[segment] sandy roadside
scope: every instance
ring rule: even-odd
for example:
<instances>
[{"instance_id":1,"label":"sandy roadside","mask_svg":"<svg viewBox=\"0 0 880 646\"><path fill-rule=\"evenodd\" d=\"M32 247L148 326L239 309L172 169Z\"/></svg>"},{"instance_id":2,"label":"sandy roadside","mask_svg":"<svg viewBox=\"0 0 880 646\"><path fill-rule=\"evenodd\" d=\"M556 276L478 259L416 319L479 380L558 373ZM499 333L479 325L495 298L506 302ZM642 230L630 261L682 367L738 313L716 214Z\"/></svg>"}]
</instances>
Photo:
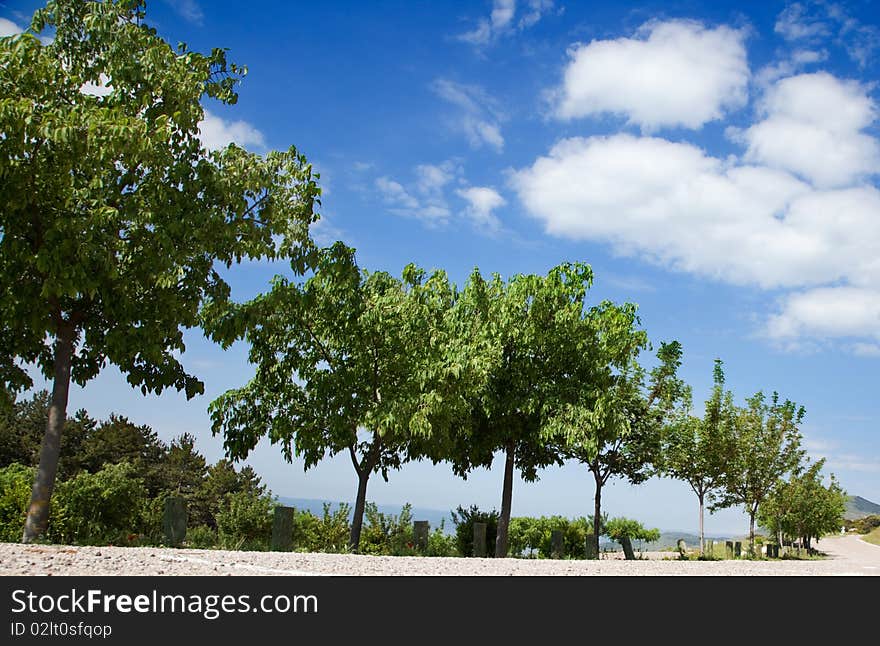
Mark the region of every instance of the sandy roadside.
<instances>
[{"instance_id":1,"label":"sandy roadside","mask_svg":"<svg viewBox=\"0 0 880 646\"><path fill-rule=\"evenodd\" d=\"M672 560L671 553L655 553L652 560L627 561L617 560L586 561L507 559L392 557L307 553L238 552L215 550L148 548L49 546L0 543L0 575L295 575L423 575L526 576L530 575L645 576L725 576L880 575L880 548L862 541L856 535L823 539L817 547L829 555L828 559L809 561L725 561L705 562Z\"/></svg>"}]
</instances>

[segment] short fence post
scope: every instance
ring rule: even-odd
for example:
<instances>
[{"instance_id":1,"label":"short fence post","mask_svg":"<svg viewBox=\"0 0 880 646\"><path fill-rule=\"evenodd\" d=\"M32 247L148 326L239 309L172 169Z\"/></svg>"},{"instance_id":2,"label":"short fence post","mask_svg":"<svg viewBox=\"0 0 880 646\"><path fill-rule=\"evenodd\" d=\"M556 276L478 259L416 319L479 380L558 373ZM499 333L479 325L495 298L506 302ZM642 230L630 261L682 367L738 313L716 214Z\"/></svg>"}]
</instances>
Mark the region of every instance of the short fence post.
<instances>
[{"instance_id":1,"label":"short fence post","mask_svg":"<svg viewBox=\"0 0 880 646\"><path fill-rule=\"evenodd\" d=\"M277 506L274 510L271 539L270 547L271 551L291 551L293 540L293 530L294 508L282 506Z\"/></svg>"},{"instance_id":2,"label":"short fence post","mask_svg":"<svg viewBox=\"0 0 880 646\"><path fill-rule=\"evenodd\" d=\"M414 547L421 552L426 551L428 546L429 526L429 522L424 520L420 521L414 521L413 528Z\"/></svg>"},{"instance_id":3,"label":"short fence post","mask_svg":"<svg viewBox=\"0 0 880 646\"><path fill-rule=\"evenodd\" d=\"M486 557L487 551L487 544L486 539L487 531L487 527L486 523L476 522L473 525L473 556L478 557Z\"/></svg>"},{"instance_id":4,"label":"short fence post","mask_svg":"<svg viewBox=\"0 0 880 646\"><path fill-rule=\"evenodd\" d=\"M562 559L564 555L563 532L560 530L552 530L551 535L551 558L558 559Z\"/></svg>"},{"instance_id":5,"label":"short fence post","mask_svg":"<svg viewBox=\"0 0 880 646\"><path fill-rule=\"evenodd\" d=\"M170 496L166 498L163 517L163 527L165 538L168 544L175 547L180 545L186 538L187 515L186 504L184 498L177 496Z\"/></svg>"}]
</instances>

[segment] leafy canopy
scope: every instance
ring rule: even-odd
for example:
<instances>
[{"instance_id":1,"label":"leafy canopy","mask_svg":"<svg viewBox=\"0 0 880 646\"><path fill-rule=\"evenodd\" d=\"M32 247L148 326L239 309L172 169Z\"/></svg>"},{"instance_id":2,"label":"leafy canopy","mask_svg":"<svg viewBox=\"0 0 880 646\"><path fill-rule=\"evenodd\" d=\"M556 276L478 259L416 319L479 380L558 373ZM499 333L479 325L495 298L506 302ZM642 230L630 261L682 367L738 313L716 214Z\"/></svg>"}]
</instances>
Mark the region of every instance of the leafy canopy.
<instances>
[{"instance_id":1,"label":"leafy canopy","mask_svg":"<svg viewBox=\"0 0 880 646\"><path fill-rule=\"evenodd\" d=\"M290 258L296 270L304 270L309 258L308 228L320 193L308 163L295 149L258 156L234 145L210 153L199 138L198 124L204 117L202 98L233 104L237 98L234 88L247 70L230 62L222 48L202 55L181 45L175 50L143 22L145 2L135 0L81 1L56 0L34 14L30 32L0 39L0 246L0 274L16 279L0 282L0 382L15 391L32 386L22 363L37 363L49 379L53 373L53 338L62 337L75 344L71 379L82 386L109 362L119 367L132 385L157 393L170 386L191 397L203 391L202 383L183 369L177 354L184 350L183 329L199 324L199 307L205 299L223 302L230 291L219 270L247 258ZM54 29L54 37L45 44L35 34Z\"/></svg>"}]
</instances>

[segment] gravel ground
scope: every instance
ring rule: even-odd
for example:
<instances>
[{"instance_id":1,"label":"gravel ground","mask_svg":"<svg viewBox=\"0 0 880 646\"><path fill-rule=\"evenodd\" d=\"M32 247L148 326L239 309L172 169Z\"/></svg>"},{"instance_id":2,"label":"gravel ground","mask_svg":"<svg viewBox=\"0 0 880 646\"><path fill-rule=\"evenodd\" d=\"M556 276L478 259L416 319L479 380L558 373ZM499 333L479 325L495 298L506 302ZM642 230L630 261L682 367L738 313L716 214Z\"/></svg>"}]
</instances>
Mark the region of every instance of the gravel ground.
<instances>
[{"instance_id":1,"label":"gravel ground","mask_svg":"<svg viewBox=\"0 0 880 646\"><path fill-rule=\"evenodd\" d=\"M677 561L671 553L649 553L649 560L627 561L612 558L596 561L504 559L392 557L307 553L237 552L230 551L156 548L84 547L0 543L0 575L222 575L471 575L482 576L517 575L689 575L706 576L729 575L741 576L804 575L880 575L880 547L869 544L854 536L824 538L817 547L829 555L827 559L806 561Z\"/></svg>"}]
</instances>

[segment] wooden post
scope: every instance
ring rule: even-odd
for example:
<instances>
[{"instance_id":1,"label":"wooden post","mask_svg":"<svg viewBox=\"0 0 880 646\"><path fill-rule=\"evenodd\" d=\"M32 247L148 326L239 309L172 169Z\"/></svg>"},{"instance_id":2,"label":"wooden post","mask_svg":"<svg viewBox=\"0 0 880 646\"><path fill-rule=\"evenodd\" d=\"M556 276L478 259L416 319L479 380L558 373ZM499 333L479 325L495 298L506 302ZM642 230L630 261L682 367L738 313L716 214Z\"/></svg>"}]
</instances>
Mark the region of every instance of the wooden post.
<instances>
[{"instance_id":1,"label":"wooden post","mask_svg":"<svg viewBox=\"0 0 880 646\"><path fill-rule=\"evenodd\" d=\"M725 559L734 559L734 543L731 541L725 541Z\"/></svg>"},{"instance_id":2,"label":"wooden post","mask_svg":"<svg viewBox=\"0 0 880 646\"><path fill-rule=\"evenodd\" d=\"M742 554L742 543L738 541L734 543L734 554L735 558L740 558Z\"/></svg>"},{"instance_id":3,"label":"wooden post","mask_svg":"<svg viewBox=\"0 0 880 646\"><path fill-rule=\"evenodd\" d=\"M413 540L415 549L421 552L425 552L428 546L429 526L429 521L414 521L413 528Z\"/></svg>"},{"instance_id":4,"label":"wooden post","mask_svg":"<svg viewBox=\"0 0 880 646\"><path fill-rule=\"evenodd\" d=\"M710 539L706 539L704 543L704 556L707 558L714 558L714 540Z\"/></svg>"},{"instance_id":5,"label":"wooden post","mask_svg":"<svg viewBox=\"0 0 880 646\"><path fill-rule=\"evenodd\" d=\"M585 558L588 560L595 560L599 559L597 547L594 541L594 537L591 533L585 539Z\"/></svg>"},{"instance_id":6,"label":"wooden post","mask_svg":"<svg viewBox=\"0 0 880 646\"><path fill-rule=\"evenodd\" d=\"M293 530L294 508L282 506L277 506L274 511L270 548L273 551L291 551L293 542Z\"/></svg>"},{"instance_id":7,"label":"wooden post","mask_svg":"<svg viewBox=\"0 0 880 646\"><path fill-rule=\"evenodd\" d=\"M166 498L163 517L163 528L166 541L170 546L178 546L185 540L186 536L187 517L186 502L182 497L176 496L170 496Z\"/></svg>"},{"instance_id":8,"label":"wooden post","mask_svg":"<svg viewBox=\"0 0 880 646\"><path fill-rule=\"evenodd\" d=\"M564 556L564 549L563 534L562 530L552 530L551 535L551 558L556 559L562 559Z\"/></svg>"},{"instance_id":9,"label":"wooden post","mask_svg":"<svg viewBox=\"0 0 880 646\"><path fill-rule=\"evenodd\" d=\"M473 556L482 558L487 556L486 534L487 532L487 527L486 523L476 522L473 525L474 538L473 545Z\"/></svg>"},{"instance_id":10,"label":"wooden post","mask_svg":"<svg viewBox=\"0 0 880 646\"><path fill-rule=\"evenodd\" d=\"M633 549L631 539L627 536L622 536L619 541L623 549L625 556L625 560L635 560L634 550Z\"/></svg>"}]
</instances>

